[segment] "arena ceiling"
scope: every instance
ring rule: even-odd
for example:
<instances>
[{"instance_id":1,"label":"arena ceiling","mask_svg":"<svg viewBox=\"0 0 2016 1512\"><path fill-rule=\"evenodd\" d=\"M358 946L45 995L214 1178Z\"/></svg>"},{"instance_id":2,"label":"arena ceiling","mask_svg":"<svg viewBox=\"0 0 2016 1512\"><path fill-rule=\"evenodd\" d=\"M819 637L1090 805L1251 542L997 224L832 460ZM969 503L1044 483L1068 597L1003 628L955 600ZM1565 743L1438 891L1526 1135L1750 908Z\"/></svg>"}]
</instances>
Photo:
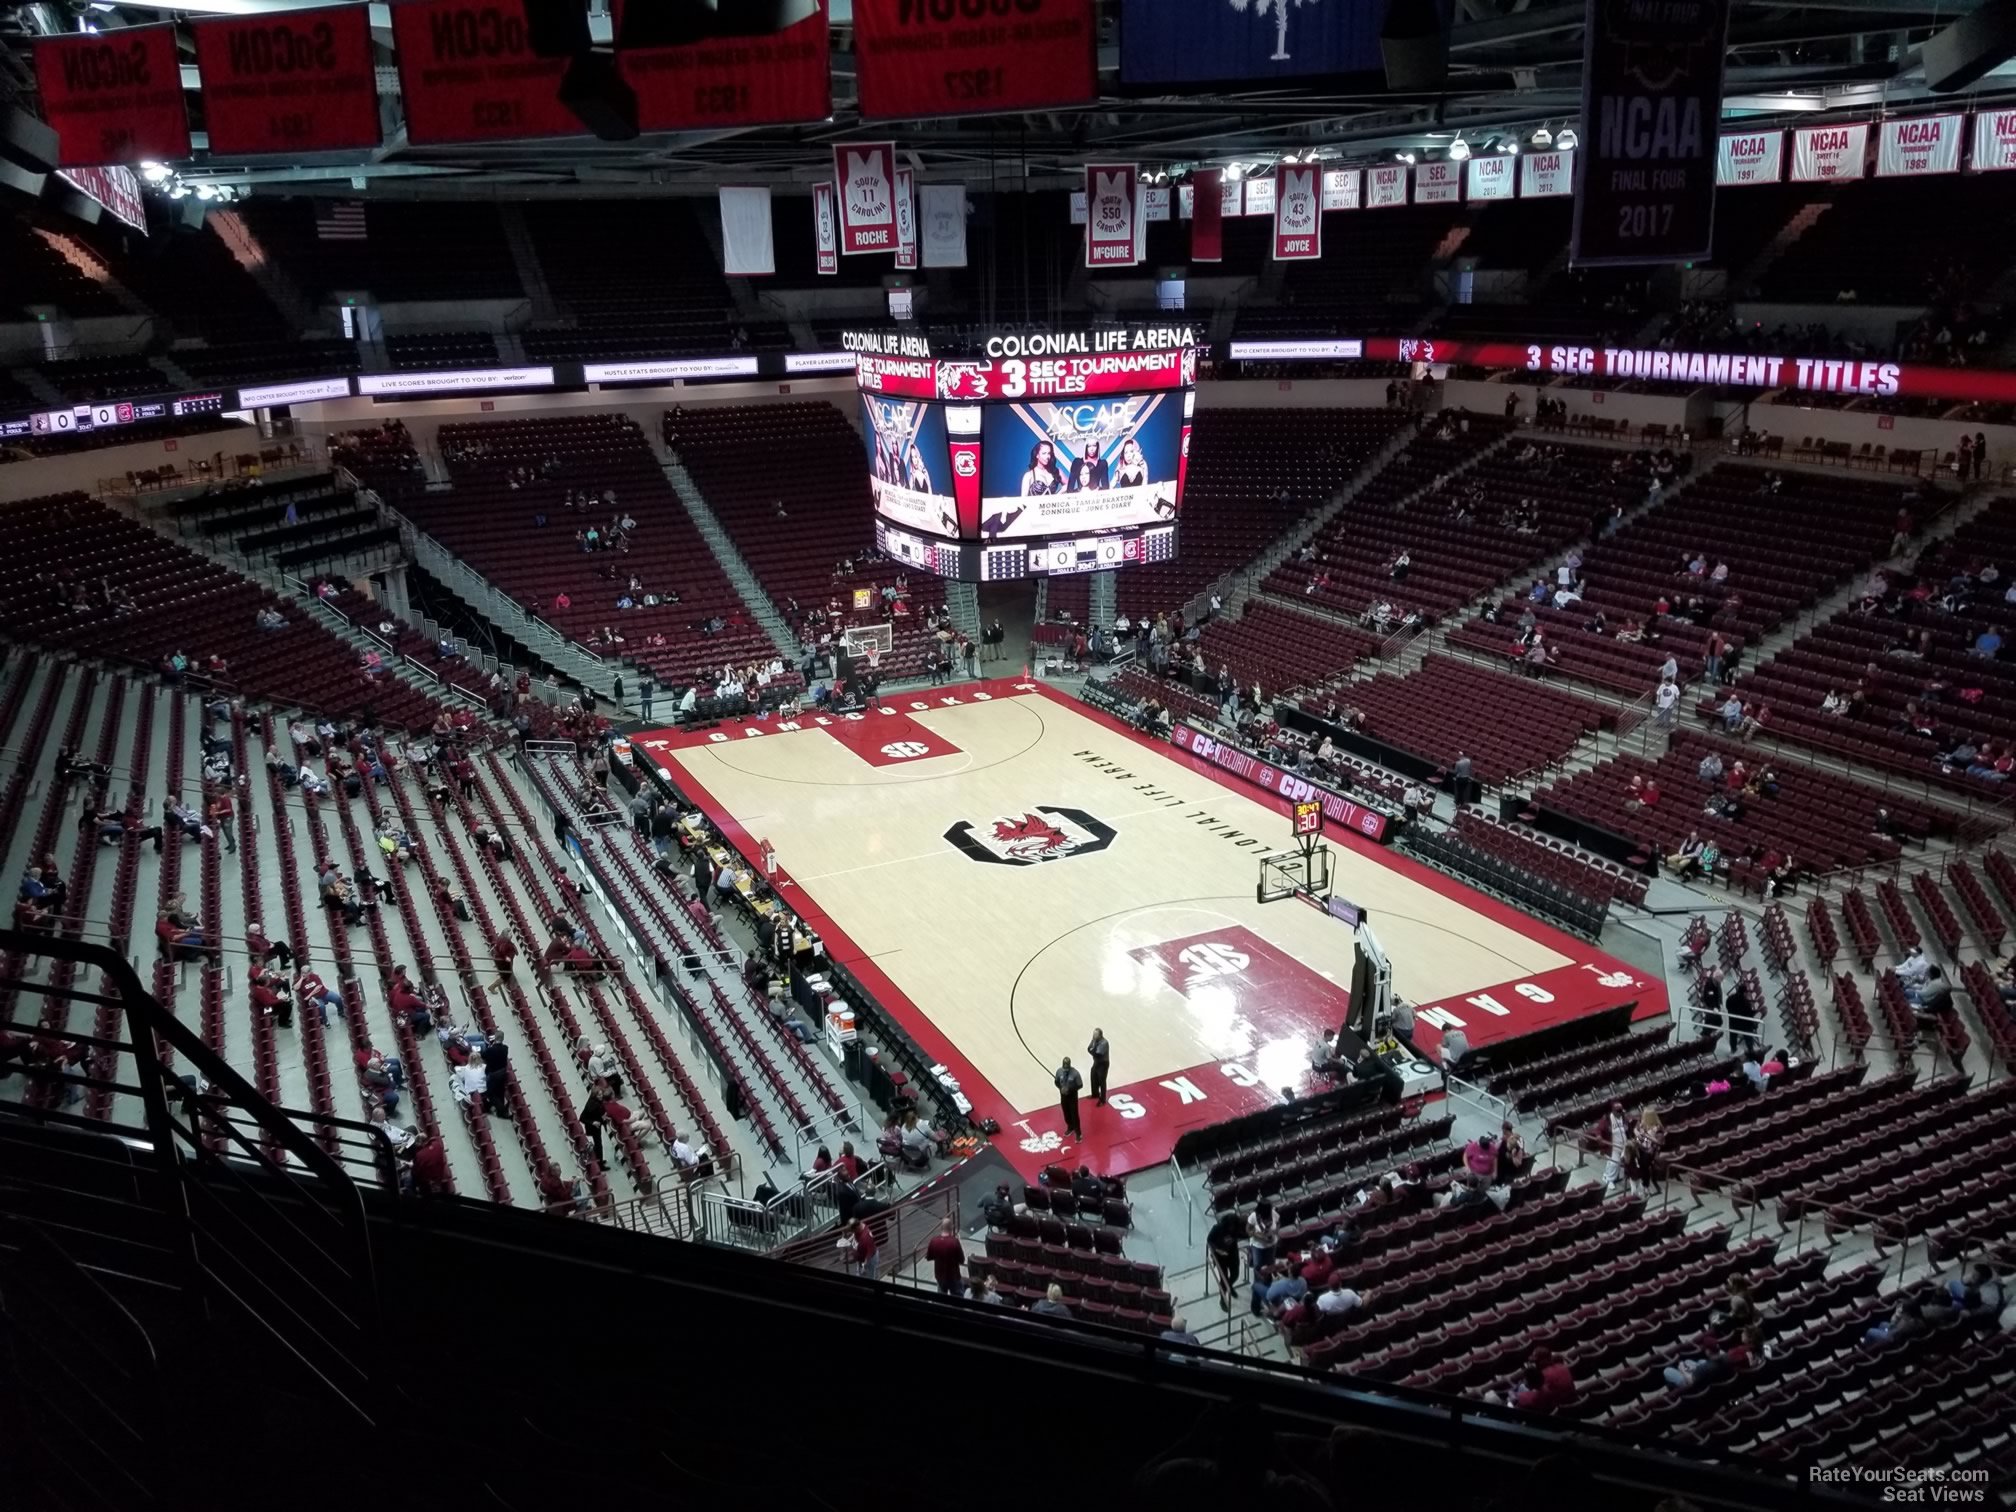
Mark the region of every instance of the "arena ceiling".
<instances>
[{"instance_id":1,"label":"arena ceiling","mask_svg":"<svg viewBox=\"0 0 2016 1512\"><path fill-rule=\"evenodd\" d=\"M703 192L723 182L800 185L829 175L832 142L871 135L896 140L925 178L982 187L1052 187L1075 181L1089 152L1180 173L1193 166L1270 163L1292 153L1345 163L1444 150L1459 133L1475 151L1507 135L1524 144L1536 129L1578 125L1585 3L1575 0L1456 0L1447 85L1437 93L1331 93L1311 88L1124 98L1118 91L1117 0L1100 0L1102 101L1083 110L861 125L853 96L851 0L833 0L835 116L817 126L648 135L619 144L581 137L446 148L414 148L402 129L388 4L370 4L387 125L384 145L370 154L237 163L210 159L199 125L195 161L180 167L185 181L235 184L242 192L415 198ZM1833 116L1862 118L1932 105L1953 109L2016 100L2016 64L2005 64L1960 96L1929 91L1920 54L1925 40L1974 9L1979 0L1814 0L1794 5L1735 0L1725 94L1725 120L1810 126ZM205 0L196 4L62 2L0 7L0 91L33 103L29 39L48 33L306 8L330 0ZM201 91L185 36L185 87Z\"/></svg>"}]
</instances>

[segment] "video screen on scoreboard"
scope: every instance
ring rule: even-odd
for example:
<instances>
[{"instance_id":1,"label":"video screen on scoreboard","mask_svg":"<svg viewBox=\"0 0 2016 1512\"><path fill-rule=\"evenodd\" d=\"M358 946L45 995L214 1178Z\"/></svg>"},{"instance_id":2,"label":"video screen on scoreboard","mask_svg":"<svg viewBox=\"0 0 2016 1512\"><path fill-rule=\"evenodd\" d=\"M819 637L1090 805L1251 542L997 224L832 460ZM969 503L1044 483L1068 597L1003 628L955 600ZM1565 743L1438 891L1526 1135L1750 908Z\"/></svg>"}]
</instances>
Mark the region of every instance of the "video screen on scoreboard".
<instances>
[{"instance_id":1,"label":"video screen on scoreboard","mask_svg":"<svg viewBox=\"0 0 2016 1512\"><path fill-rule=\"evenodd\" d=\"M1072 535L1175 521L1180 504L1178 488L1186 392L1172 392L994 405L986 409L983 428L981 526L982 541Z\"/></svg>"},{"instance_id":2,"label":"video screen on scoreboard","mask_svg":"<svg viewBox=\"0 0 2016 1512\"><path fill-rule=\"evenodd\" d=\"M863 393L861 399L867 423L865 431L871 487L876 514L894 523L942 537L958 537L944 410L935 402Z\"/></svg>"}]
</instances>

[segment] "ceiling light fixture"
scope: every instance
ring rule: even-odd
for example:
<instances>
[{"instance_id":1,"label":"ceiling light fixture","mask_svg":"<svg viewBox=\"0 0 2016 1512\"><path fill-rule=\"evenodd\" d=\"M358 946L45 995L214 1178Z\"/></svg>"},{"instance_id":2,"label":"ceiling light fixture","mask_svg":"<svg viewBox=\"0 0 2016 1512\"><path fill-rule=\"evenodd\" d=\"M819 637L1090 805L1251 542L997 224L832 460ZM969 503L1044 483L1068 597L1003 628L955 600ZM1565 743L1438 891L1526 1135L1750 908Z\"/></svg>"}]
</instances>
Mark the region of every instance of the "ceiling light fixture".
<instances>
[{"instance_id":1,"label":"ceiling light fixture","mask_svg":"<svg viewBox=\"0 0 2016 1512\"><path fill-rule=\"evenodd\" d=\"M1530 134L1530 143L1533 147L1544 149L1550 146L1553 141L1552 133L1544 122Z\"/></svg>"},{"instance_id":2,"label":"ceiling light fixture","mask_svg":"<svg viewBox=\"0 0 2016 1512\"><path fill-rule=\"evenodd\" d=\"M1571 151L1575 149L1578 143L1578 136L1572 127L1565 127L1556 135L1555 144L1560 151Z\"/></svg>"},{"instance_id":3,"label":"ceiling light fixture","mask_svg":"<svg viewBox=\"0 0 2016 1512\"><path fill-rule=\"evenodd\" d=\"M1448 149L1448 157L1455 161L1465 161L1471 156L1471 149L1466 141L1459 135L1452 142Z\"/></svg>"}]
</instances>

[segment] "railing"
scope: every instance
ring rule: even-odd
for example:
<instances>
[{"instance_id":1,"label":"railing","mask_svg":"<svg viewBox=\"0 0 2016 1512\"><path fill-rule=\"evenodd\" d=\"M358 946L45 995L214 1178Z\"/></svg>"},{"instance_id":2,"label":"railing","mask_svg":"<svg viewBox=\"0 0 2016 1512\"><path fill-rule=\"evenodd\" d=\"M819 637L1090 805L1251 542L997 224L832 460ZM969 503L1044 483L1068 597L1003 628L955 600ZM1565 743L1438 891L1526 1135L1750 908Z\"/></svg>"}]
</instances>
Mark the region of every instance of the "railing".
<instances>
[{"instance_id":1,"label":"railing","mask_svg":"<svg viewBox=\"0 0 2016 1512\"><path fill-rule=\"evenodd\" d=\"M36 1059L26 1067L24 1102L0 1102L0 1109L34 1122L116 1136L120 1143L83 1142L75 1158L105 1168L105 1182L122 1197L93 1196L82 1179L63 1186L77 1226L88 1226L93 1205L130 1206L135 1192L152 1192L186 1286L295 1359L323 1385L354 1426L374 1427L388 1406L373 1377L388 1348L380 1337L378 1281L362 1198L351 1169L374 1170L382 1184L390 1180L389 1157L380 1158L368 1126L320 1115L290 1116L274 1106L147 992L125 958L103 946L0 930L0 952L23 959L21 978L7 985L43 1005L39 1022L8 1022L8 1027L69 1047L61 1056ZM85 1088L117 1110L114 1097L136 1101L144 1119L137 1126L68 1111ZM90 1033L69 1027L76 1008L93 1012ZM96 977L99 991L54 984L81 975ZM46 965L50 981L26 979ZM135 1164L152 1176L136 1183Z\"/></svg>"},{"instance_id":2,"label":"railing","mask_svg":"<svg viewBox=\"0 0 2016 1512\"><path fill-rule=\"evenodd\" d=\"M1445 1092L1453 1100L1466 1103L1488 1118L1501 1123L1514 1119L1516 1110L1511 1100L1492 1094L1480 1084L1451 1075L1444 1070L1442 1077Z\"/></svg>"},{"instance_id":3,"label":"railing","mask_svg":"<svg viewBox=\"0 0 2016 1512\"><path fill-rule=\"evenodd\" d=\"M805 1237L836 1221L840 1214L833 1194L841 1174L837 1165L823 1172L809 1174L793 1187L764 1202L719 1191L702 1191L698 1222L700 1236L708 1243L769 1254L777 1258L817 1264L821 1242ZM866 1168L855 1185L865 1192L888 1187L891 1179L886 1166L879 1162ZM880 1217L891 1217L901 1210L894 1207Z\"/></svg>"},{"instance_id":4,"label":"railing","mask_svg":"<svg viewBox=\"0 0 2016 1512\"><path fill-rule=\"evenodd\" d=\"M1172 1153L1169 1162L1172 1191L1180 1198L1183 1205L1185 1220L1185 1240L1186 1250L1196 1242L1194 1231L1197 1204L1193 1193L1176 1156Z\"/></svg>"}]
</instances>

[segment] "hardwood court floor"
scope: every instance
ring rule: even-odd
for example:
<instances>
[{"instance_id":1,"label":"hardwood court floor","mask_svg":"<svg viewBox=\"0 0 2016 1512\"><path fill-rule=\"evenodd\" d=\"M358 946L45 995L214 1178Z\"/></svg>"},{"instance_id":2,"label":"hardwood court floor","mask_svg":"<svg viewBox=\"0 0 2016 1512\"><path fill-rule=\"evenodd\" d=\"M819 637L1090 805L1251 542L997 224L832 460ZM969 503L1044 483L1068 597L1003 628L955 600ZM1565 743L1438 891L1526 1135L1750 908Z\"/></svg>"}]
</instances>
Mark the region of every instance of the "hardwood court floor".
<instances>
[{"instance_id":1,"label":"hardwood court floor","mask_svg":"<svg viewBox=\"0 0 2016 1512\"><path fill-rule=\"evenodd\" d=\"M1342 1020L1354 954L1350 930L1301 902L1256 903L1257 856L1291 847L1285 802L1164 743L1147 741L1083 704L1028 684L994 683L937 698L907 698L853 720L640 734L638 744L752 856L763 839L775 847L786 902L820 928L832 957L854 969L921 1044L951 1068L974 1103L1047 1157L1062 1135L1052 1074L1066 1055L1089 1077L1085 1048L1096 1025L1113 1045L1111 1107L1083 1106L1087 1147L1116 1171L1164 1160L1183 1129L1237 1115L1309 1085L1309 1046ZM1332 834L1336 891L1363 906L1394 967L1396 991L1420 1004L1446 1005L1478 1042L1639 997L1656 989L1598 952L1357 836Z\"/></svg>"}]
</instances>

